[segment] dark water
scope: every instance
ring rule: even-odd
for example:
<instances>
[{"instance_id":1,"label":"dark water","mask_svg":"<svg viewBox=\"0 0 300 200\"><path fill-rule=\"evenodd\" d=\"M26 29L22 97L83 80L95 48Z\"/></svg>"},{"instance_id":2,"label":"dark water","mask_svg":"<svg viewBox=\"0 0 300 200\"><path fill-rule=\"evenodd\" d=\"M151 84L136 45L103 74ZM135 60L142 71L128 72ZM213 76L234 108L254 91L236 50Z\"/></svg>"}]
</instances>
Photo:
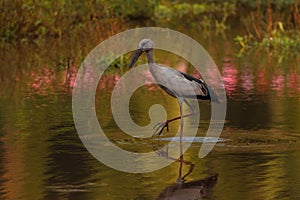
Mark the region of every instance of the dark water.
<instances>
[{"instance_id":1,"label":"dark water","mask_svg":"<svg viewBox=\"0 0 300 200\"><path fill-rule=\"evenodd\" d=\"M2 50L0 85L0 199L163 199L171 195L170 199L175 199L173 195L196 198L206 194L206 199L226 200L241 199L280 199L295 200L300 198L300 151L298 142L300 134L300 77L299 58L289 58L282 61L263 51L254 51L241 58L236 56L238 47L234 44L233 39L213 36L209 40L194 36L212 56L219 68L226 86L228 100L226 122L221 137L229 140L218 144L210 154L202 160L198 156L200 143L194 143L181 159L162 169L149 173L134 174L117 171L104 165L89 154L81 142L75 128L72 115L72 85L78 66L71 62L67 62L68 66L67 70L58 68L61 63L50 58L56 58L58 44L48 48L47 52L41 53L37 47L28 45L20 49L11 47ZM106 73L99 83L96 99L96 106L99 122L113 142L123 148L138 152L156 147L158 141L138 141L122 133L113 120L110 108L110 94L115 84L127 68L113 68ZM134 120L142 126L150 122L147 116L149 107L156 102L166 106L168 117L177 116L179 112L177 102L151 83L140 89L132 98L130 110ZM175 56L158 51L157 57L163 63L177 67L190 73L194 73L194 69ZM207 129L210 115L210 103L200 104L201 119L199 126L199 136ZM163 133L169 137L179 127L177 122L170 126L170 133ZM181 178L186 174L185 183L178 187L176 183L181 171Z\"/></svg>"}]
</instances>

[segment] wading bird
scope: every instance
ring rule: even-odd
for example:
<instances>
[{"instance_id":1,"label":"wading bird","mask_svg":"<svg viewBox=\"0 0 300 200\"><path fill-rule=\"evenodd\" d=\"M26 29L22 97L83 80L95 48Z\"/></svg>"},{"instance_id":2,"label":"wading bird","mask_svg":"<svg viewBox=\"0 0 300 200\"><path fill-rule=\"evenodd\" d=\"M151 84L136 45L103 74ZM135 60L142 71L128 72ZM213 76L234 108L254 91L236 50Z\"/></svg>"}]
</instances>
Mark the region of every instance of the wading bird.
<instances>
[{"instance_id":1,"label":"wading bird","mask_svg":"<svg viewBox=\"0 0 300 200\"><path fill-rule=\"evenodd\" d=\"M208 87L204 81L200 79L195 78L192 76L181 72L166 66L157 65L154 61L154 42L150 39L144 39L140 41L137 49L132 57L131 62L130 60L129 69L133 66L141 55L145 52L146 54L150 71L156 82L166 93L173 97L177 98L179 104L180 110L180 116L168 120L164 122L159 123L154 127L155 129L154 135L156 134L160 135L166 127L168 132L169 128L169 123L176 120L181 119L181 130L180 139L182 136L183 118L195 115L196 114L193 109L191 105L187 102L186 98L196 98L200 100L210 100L213 95L213 100L217 102L217 98L215 94L210 95ZM191 109L192 113L184 115L182 111L182 105L184 101L190 109Z\"/></svg>"}]
</instances>

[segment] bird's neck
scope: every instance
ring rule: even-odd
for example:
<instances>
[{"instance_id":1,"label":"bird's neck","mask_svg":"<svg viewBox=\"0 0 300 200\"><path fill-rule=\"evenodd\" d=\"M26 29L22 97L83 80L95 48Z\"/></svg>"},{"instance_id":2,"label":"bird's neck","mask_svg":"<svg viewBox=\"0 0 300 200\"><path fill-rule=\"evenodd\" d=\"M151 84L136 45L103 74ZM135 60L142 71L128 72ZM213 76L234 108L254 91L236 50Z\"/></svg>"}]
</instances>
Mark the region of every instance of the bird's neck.
<instances>
[{"instance_id":1,"label":"bird's neck","mask_svg":"<svg viewBox=\"0 0 300 200\"><path fill-rule=\"evenodd\" d=\"M154 52L152 48L151 50L150 50L146 53L149 66L152 67L150 66L154 66Z\"/></svg>"},{"instance_id":2,"label":"bird's neck","mask_svg":"<svg viewBox=\"0 0 300 200\"><path fill-rule=\"evenodd\" d=\"M149 69L152 75L157 82L161 82L159 81L160 73L161 73L159 69L159 66L155 64L154 59L154 53L153 49L151 50L150 50L146 53L149 67Z\"/></svg>"}]
</instances>

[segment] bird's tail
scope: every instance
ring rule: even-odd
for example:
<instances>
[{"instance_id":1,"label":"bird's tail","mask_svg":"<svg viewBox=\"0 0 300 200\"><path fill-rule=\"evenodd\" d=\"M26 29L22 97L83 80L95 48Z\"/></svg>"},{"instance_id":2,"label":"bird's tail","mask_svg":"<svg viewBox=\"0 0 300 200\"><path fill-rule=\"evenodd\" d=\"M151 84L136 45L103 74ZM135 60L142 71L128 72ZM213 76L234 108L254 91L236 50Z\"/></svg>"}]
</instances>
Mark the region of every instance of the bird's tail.
<instances>
[{"instance_id":1,"label":"bird's tail","mask_svg":"<svg viewBox=\"0 0 300 200\"><path fill-rule=\"evenodd\" d=\"M211 101L212 102L216 103L220 103L220 101L217 94L216 94L212 88L208 86L209 93Z\"/></svg>"}]
</instances>

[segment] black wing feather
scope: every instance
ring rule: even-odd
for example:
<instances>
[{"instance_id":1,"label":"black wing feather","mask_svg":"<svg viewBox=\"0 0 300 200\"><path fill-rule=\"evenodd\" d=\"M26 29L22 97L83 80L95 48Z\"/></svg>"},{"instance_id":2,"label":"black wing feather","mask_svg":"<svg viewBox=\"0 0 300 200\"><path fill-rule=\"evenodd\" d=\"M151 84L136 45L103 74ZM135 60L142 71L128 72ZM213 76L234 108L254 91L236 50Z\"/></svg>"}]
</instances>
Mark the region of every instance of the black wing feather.
<instances>
[{"instance_id":1,"label":"black wing feather","mask_svg":"<svg viewBox=\"0 0 300 200\"><path fill-rule=\"evenodd\" d=\"M194 81L198 83L202 86L202 90L205 95L206 96L203 96L197 95L197 98L200 99L207 100L205 99L210 99L214 102L219 103L218 97L217 96L214 92L203 80L199 79L196 78L188 74L186 74L182 72L180 72L186 79L190 81Z\"/></svg>"}]
</instances>

